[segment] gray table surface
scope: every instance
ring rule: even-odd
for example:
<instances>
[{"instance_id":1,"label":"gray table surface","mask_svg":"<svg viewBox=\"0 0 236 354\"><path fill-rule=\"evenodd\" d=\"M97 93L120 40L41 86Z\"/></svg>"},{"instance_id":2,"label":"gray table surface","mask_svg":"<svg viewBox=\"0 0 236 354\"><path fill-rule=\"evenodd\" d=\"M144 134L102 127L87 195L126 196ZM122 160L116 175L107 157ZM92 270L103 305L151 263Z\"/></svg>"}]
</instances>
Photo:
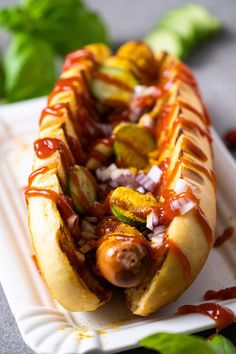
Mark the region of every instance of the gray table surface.
<instances>
[{"instance_id":1,"label":"gray table surface","mask_svg":"<svg viewBox=\"0 0 236 354\"><path fill-rule=\"evenodd\" d=\"M236 0L203 0L201 1L195 1L205 5L216 15L220 18L225 28L219 36L198 50L189 57L187 61L196 74L205 101L213 117L213 124L221 135L228 129L232 127L236 127ZM152 26L161 15L172 7L176 6L184 2L179 0L121 0L117 1L113 0L87 0L87 3L102 13L109 26L112 39L116 42L120 42L130 38L141 38ZM33 354L32 350L25 345L19 333L13 316L8 306L3 290L0 285L0 354ZM5 34L0 34L0 47L5 48L8 38ZM6 0L0 0L0 7L15 3L18 1ZM131 353L145 353L140 349Z\"/></svg>"}]
</instances>

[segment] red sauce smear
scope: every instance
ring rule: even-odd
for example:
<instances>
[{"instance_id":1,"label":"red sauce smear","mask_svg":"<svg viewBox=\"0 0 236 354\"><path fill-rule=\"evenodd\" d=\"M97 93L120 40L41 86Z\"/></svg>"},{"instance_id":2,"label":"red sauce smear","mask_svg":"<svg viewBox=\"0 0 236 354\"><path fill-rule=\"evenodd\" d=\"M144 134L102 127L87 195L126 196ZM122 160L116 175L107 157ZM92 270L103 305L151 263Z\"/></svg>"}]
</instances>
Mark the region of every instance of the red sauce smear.
<instances>
[{"instance_id":1,"label":"red sauce smear","mask_svg":"<svg viewBox=\"0 0 236 354\"><path fill-rule=\"evenodd\" d=\"M81 84L81 78L78 76L72 76L74 77L67 78L63 78L58 80L55 85L52 92L51 93L48 98L48 102L49 104L51 100L58 92L67 91L73 91L76 100L77 97L79 85Z\"/></svg>"},{"instance_id":2,"label":"red sauce smear","mask_svg":"<svg viewBox=\"0 0 236 354\"><path fill-rule=\"evenodd\" d=\"M169 250L169 251L174 253L179 259L183 266L184 272L184 276L186 284L190 284L189 283L191 279L191 265L187 257L184 253L172 240L168 240Z\"/></svg>"},{"instance_id":3,"label":"red sauce smear","mask_svg":"<svg viewBox=\"0 0 236 354\"><path fill-rule=\"evenodd\" d=\"M43 174L49 171L49 170L48 166L43 166L45 167L42 167L36 170L31 173L28 179L28 186L31 186L33 181L38 175Z\"/></svg>"},{"instance_id":4,"label":"red sauce smear","mask_svg":"<svg viewBox=\"0 0 236 354\"><path fill-rule=\"evenodd\" d=\"M233 129L229 131L225 134L224 138L227 145L233 148L236 148L236 129Z\"/></svg>"},{"instance_id":5,"label":"red sauce smear","mask_svg":"<svg viewBox=\"0 0 236 354\"><path fill-rule=\"evenodd\" d=\"M180 106L190 111L196 115L198 116L198 117L203 123L208 125L208 122L205 116L205 115L202 114L196 109L191 105L189 103L179 100L179 102Z\"/></svg>"},{"instance_id":6,"label":"red sauce smear","mask_svg":"<svg viewBox=\"0 0 236 354\"><path fill-rule=\"evenodd\" d=\"M203 102L202 101L199 89L196 81L194 76L192 72L188 67L188 66L183 63L178 63L176 65L175 64L176 74L173 80L179 79L192 87L200 101L204 112L204 116L206 121L206 124L209 125L211 120L210 116ZM171 71L171 70L175 68L171 67L170 69L166 69L162 74L163 77L170 77Z\"/></svg>"},{"instance_id":7,"label":"red sauce smear","mask_svg":"<svg viewBox=\"0 0 236 354\"><path fill-rule=\"evenodd\" d=\"M71 150L73 156L75 160L78 165L85 165L88 159L88 158L87 154L83 151L82 147L78 139L74 138L76 137L67 136L67 140Z\"/></svg>"},{"instance_id":8,"label":"red sauce smear","mask_svg":"<svg viewBox=\"0 0 236 354\"><path fill-rule=\"evenodd\" d=\"M115 86L124 90L132 93L133 92L133 88L131 87L126 83L118 79L119 78L112 77L109 75L101 72L97 72L95 76L95 78L96 78L103 81L107 83Z\"/></svg>"},{"instance_id":9,"label":"red sauce smear","mask_svg":"<svg viewBox=\"0 0 236 354\"><path fill-rule=\"evenodd\" d=\"M199 305L185 305L180 307L177 312L180 314L200 313L209 317L214 320L216 324L217 330L221 330L227 327L234 322L235 318L233 311L228 308L215 303L203 303Z\"/></svg>"},{"instance_id":10,"label":"red sauce smear","mask_svg":"<svg viewBox=\"0 0 236 354\"><path fill-rule=\"evenodd\" d=\"M52 115L58 117L62 117L63 115L63 110L68 110L68 104L66 103L60 103L53 105L54 106L44 108L41 114L40 120L39 121L39 125L41 125L44 119L47 115Z\"/></svg>"},{"instance_id":11,"label":"red sauce smear","mask_svg":"<svg viewBox=\"0 0 236 354\"><path fill-rule=\"evenodd\" d=\"M76 108L74 123L78 132L78 135L83 143L87 146L87 139L94 139L100 137L104 135L102 129L97 121L97 117L92 100L90 96L89 91L83 78L84 77L76 76L74 77L66 78L58 80L54 87L52 92L49 97L48 102L57 94L64 91L73 91L76 102L77 110Z\"/></svg>"},{"instance_id":12,"label":"red sauce smear","mask_svg":"<svg viewBox=\"0 0 236 354\"><path fill-rule=\"evenodd\" d=\"M25 191L25 195L26 199L30 198L31 197L43 197L51 200L51 201L55 202L59 210L61 216L63 220L67 225L71 232L74 237L78 239L80 235L79 224L79 220L78 216L74 211L71 203L68 197L66 197L63 193L59 194L56 192L52 190L36 188L37 187L30 187ZM72 225L68 224L68 220L73 216L74 220L74 221Z\"/></svg>"},{"instance_id":13,"label":"red sauce smear","mask_svg":"<svg viewBox=\"0 0 236 354\"><path fill-rule=\"evenodd\" d=\"M183 145L183 149L187 152L189 153L194 157L204 162L205 162L209 159L208 158L204 152L203 152L201 148L194 144L190 139L186 138L184 138Z\"/></svg>"},{"instance_id":14,"label":"red sauce smear","mask_svg":"<svg viewBox=\"0 0 236 354\"><path fill-rule=\"evenodd\" d=\"M162 195L165 200L162 206L158 208L153 208L153 210L159 209L157 211L161 225L163 223L167 228L175 216L181 215L179 209L173 209L171 204L175 200L181 199L182 198L186 198L192 201L195 205L195 213L198 220L206 236L208 243L209 247L211 247L213 238L213 234L210 226L202 210L199 205L199 200L189 191L178 194L173 190L169 189L165 189L162 193Z\"/></svg>"},{"instance_id":15,"label":"red sauce smear","mask_svg":"<svg viewBox=\"0 0 236 354\"><path fill-rule=\"evenodd\" d=\"M182 157L181 160L181 162L194 169L202 173L209 179L212 184L214 189L216 190L216 178L214 172L211 170L210 172L204 167L203 166L191 161L187 159Z\"/></svg>"},{"instance_id":16,"label":"red sauce smear","mask_svg":"<svg viewBox=\"0 0 236 354\"><path fill-rule=\"evenodd\" d=\"M213 142L212 141L212 138L208 130L202 128L195 122L191 121L186 118L182 116L179 116L177 121L176 119L175 124L178 124L178 120L179 121L182 126L192 130L197 130L200 134L208 139L209 143ZM173 128L171 129L174 129L174 125Z\"/></svg>"},{"instance_id":17,"label":"red sauce smear","mask_svg":"<svg viewBox=\"0 0 236 354\"><path fill-rule=\"evenodd\" d=\"M75 164L74 159L69 150L64 143L60 140L56 138L42 138L44 139L39 139L34 142L34 150L36 154L36 156L40 159L44 159L48 158L54 153L57 151L60 153L63 164L65 167L68 173L72 166L73 168L74 162Z\"/></svg>"},{"instance_id":18,"label":"red sauce smear","mask_svg":"<svg viewBox=\"0 0 236 354\"><path fill-rule=\"evenodd\" d=\"M177 74L179 79L187 83L192 86L197 86L197 83L195 78L192 72L188 67L188 66L183 63L178 62L177 67L178 72Z\"/></svg>"},{"instance_id":19,"label":"red sauce smear","mask_svg":"<svg viewBox=\"0 0 236 354\"><path fill-rule=\"evenodd\" d=\"M222 245L222 244L233 236L234 232L234 227L227 227L220 236L217 237L214 244L214 247L218 247Z\"/></svg>"},{"instance_id":20,"label":"red sauce smear","mask_svg":"<svg viewBox=\"0 0 236 354\"><path fill-rule=\"evenodd\" d=\"M63 71L70 69L73 65L75 65L79 63L83 60L89 60L93 62L93 64L97 65L97 62L93 53L87 49L80 49L78 50L73 52L67 55L65 61L63 65Z\"/></svg>"},{"instance_id":21,"label":"red sauce smear","mask_svg":"<svg viewBox=\"0 0 236 354\"><path fill-rule=\"evenodd\" d=\"M205 300L210 300L215 299L226 300L236 298L236 286L231 286L233 287L224 288L217 291L212 290L208 290L205 294L204 297Z\"/></svg>"},{"instance_id":22,"label":"red sauce smear","mask_svg":"<svg viewBox=\"0 0 236 354\"><path fill-rule=\"evenodd\" d=\"M202 128L195 122L189 120L181 115L178 115L175 120L169 132L164 139L158 148L158 154L160 157L163 153L169 146L177 127L180 125L183 129L186 128L190 130L194 130L198 131L201 135L206 137L211 144L212 140L211 136L208 130ZM160 121L157 125L156 135L161 132L167 131L169 124L170 119L176 107L171 108L168 106L164 111L163 109ZM190 139L184 138L183 144L187 146L186 149L187 151L191 152L191 154L204 161L206 161L207 157L200 148L195 145Z\"/></svg>"}]
</instances>

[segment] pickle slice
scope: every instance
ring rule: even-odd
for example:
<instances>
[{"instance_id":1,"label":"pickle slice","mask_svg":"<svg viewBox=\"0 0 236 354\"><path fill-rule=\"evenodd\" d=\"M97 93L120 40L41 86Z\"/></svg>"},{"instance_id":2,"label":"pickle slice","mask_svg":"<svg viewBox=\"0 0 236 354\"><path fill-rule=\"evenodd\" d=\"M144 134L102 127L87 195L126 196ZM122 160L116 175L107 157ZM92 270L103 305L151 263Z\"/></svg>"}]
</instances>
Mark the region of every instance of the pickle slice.
<instances>
[{"instance_id":1,"label":"pickle slice","mask_svg":"<svg viewBox=\"0 0 236 354\"><path fill-rule=\"evenodd\" d=\"M106 236L104 235L122 234L125 236L129 237L133 237L138 236L143 237L142 233L141 233L133 226L131 226L126 223L122 222L112 215L113 216L107 216L102 219L99 223L96 228L96 234L100 237Z\"/></svg>"},{"instance_id":2,"label":"pickle slice","mask_svg":"<svg viewBox=\"0 0 236 354\"><path fill-rule=\"evenodd\" d=\"M110 199L110 207L113 214L117 219L130 225L138 226L139 225L145 225L147 216L150 213L153 206L158 206L158 202L150 193L142 194L127 187L117 187L112 193Z\"/></svg>"},{"instance_id":3,"label":"pickle slice","mask_svg":"<svg viewBox=\"0 0 236 354\"><path fill-rule=\"evenodd\" d=\"M156 144L154 139L150 133L146 129L135 124L129 123L121 123L114 129L113 133L115 138L114 143L114 150L115 154L120 166L125 167L134 167L138 169L142 169L146 167L148 163L148 154L152 151L156 149Z\"/></svg>"},{"instance_id":4,"label":"pickle slice","mask_svg":"<svg viewBox=\"0 0 236 354\"><path fill-rule=\"evenodd\" d=\"M98 99L111 105L128 104L133 94L134 87L139 84L138 82L130 70L120 67L119 66L115 67L115 61L113 67L106 65L102 66L99 70L97 74L92 83L91 89L94 96Z\"/></svg>"},{"instance_id":5,"label":"pickle slice","mask_svg":"<svg viewBox=\"0 0 236 354\"><path fill-rule=\"evenodd\" d=\"M97 193L97 186L96 182L94 178L87 168L81 166L75 165L72 170L69 177L68 182L69 194L71 197L75 208L78 213L84 214L88 213L90 206L96 201Z\"/></svg>"},{"instance_id":6,"label":"pickle slice","mask_svg":"<svg viewBox=\"0 0 236 354\"><path fill-rule=\"evenodd\" d=\"M149 46L145 43L141 41L128 41L119 48L116 54L119 58L125 59L133 64L133 69L136 75L142 84L148 84L153 81L157 79L157 75L158 71L157 68L157 64L153 53Z\"/></svg>"}]
</instances>

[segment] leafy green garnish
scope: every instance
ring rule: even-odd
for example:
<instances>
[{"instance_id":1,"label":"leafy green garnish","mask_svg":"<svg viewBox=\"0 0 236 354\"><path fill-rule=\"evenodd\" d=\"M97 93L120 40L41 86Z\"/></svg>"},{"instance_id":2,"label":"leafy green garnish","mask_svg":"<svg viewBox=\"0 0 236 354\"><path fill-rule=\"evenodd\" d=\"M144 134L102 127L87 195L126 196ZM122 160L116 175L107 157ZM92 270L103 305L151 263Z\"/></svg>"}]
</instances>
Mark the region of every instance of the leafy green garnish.
<instances>
[{"instance_id":1,"label":"leafy green garnish","mask_svg":"<svg viewBox=\"0 0 236 354\"><path fill-rule=\"evenodd\" d=\"M99 41L100 42L108 43L108 36L106 28L100 16L90 10L79 0L24 0L23 5L26 12L28 13L35 24L35 30L51 43L59 54L64 55L86 44Z\"/></svg>"},{"instance_id":2,"label":"leafy green garnish","mask_svg":"<svg viewBox=\"0 0 236 354\"><path fill-rule=\"evenodd\" d=\"M140 343L144 347L158 351L162 354L226 354L236 354L235 348L231 342L222 336L216 336L209 342L200 337L182 334L168 333L158 333L147 337L141 340Z\"/></svg>"},{"instance_id":3,"label":"leafy green garnish","mask_svg":"<svg viewBox=\"0 0 236 354\"><path fill-rule=\"evenodd\" d=\"M212 347L216 349L217 348L219 354L236 354L236 349L232 343L232 342L228 340L228 339L221 335L216 335L218 336L214 336L211 340L210 343L212 346Z\"/></svg>"},{"instance_id":4,"label":"leafy green garnish","mask_svg":"<svg viewBox=\"0 0 236 354\"><path fill-rule=\"evenodd\" d=\"M41 38L24 33L17 33L12 36L11 44L5 55L3 64L5 72L5 95L9 101L16 101L41 95L45 95L49 93L52 88L56 78L56 74L54 62L54 52L51 46Z\"/></svg>"},{"instance_id":5,"label":"leafy green garnish","mask_svg":"<svg viewBox=\"0 0 236 354\"><path fill-rule=\"evenodd\" d=\"M55 79L55 75L54 60L56 56L63 56L68 53L75 50L84 45L94 42L108 42L108 36L106 27L100 16L86 7L82 0L22 0L21 6L11 7L4 8L0 10L0 27L12 32L12 41L8 50L5 56L4 64L6 83L4 90L7 100L14 101L44 95L49 92Z\"/></svg>"}]
</instances>

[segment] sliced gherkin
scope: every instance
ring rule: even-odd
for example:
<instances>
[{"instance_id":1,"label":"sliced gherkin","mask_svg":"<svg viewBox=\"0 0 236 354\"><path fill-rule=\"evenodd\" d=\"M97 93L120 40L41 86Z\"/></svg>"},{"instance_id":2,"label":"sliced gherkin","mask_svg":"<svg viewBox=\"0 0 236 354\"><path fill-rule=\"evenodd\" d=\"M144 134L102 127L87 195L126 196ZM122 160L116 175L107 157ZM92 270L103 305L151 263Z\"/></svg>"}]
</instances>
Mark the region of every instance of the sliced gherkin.
<instances>
[{"instance_id":1,"label":"sliced gherkin","mask_svg":"<svg viewBox=\"0 0 236 354\"><path fill-rule=\"evenodd\" d=\"M115 128L113 132L114 138L114 151L117 159L119 163L122 167L134 167L138 169L142 169L146 167L148 163L148 154L156 149L156 144L155 140L151 134L146 129L135 124L129 123L121 123Z\"/></svg>"},{"instance_id":2,"label":"sliced gherkin","mask_svg":"<svg viewBox=\"0 0 236 354\"><path fill-rule=\"evenodd\" d=\"M96 200L97 194L97 186L96 182L94 178L87 168L81 166L75 165L72 170L69 177L68 182L69 195L72 199L75 208L77 212L82 214L86 214L91 206Z\"/></svg>"},{"instance_id":3,"label":"sliced gherkin","mask_svg":"<svg viewBox=\"0 0 236 354\"><path fill-rule=\"evenodd\" d=\"M91 87L92 92L95 97L100 100L108 103L112 105L128 104L128 103L132 97L135 86L139 83L130 69L120 66L115 66L116 62L114 59L113 66L105 65L100 68L92 82Z\"/></svg>"},{"instance_id":4,"label":"sliced gherkin","mask_svg":"<svg viewBox=\"0 0 236 354\"><path fill-rule=\"evenodd\" d=\"M156 199L150 193L142 194L130 188L126 187L117 187L112 193L110 199L110 206L112 213L117 219L130 225L142 225L146 224L146 220L147 216L151 211L152 207L157 207L158 203Z\"/></svg>"}]
</instances>

